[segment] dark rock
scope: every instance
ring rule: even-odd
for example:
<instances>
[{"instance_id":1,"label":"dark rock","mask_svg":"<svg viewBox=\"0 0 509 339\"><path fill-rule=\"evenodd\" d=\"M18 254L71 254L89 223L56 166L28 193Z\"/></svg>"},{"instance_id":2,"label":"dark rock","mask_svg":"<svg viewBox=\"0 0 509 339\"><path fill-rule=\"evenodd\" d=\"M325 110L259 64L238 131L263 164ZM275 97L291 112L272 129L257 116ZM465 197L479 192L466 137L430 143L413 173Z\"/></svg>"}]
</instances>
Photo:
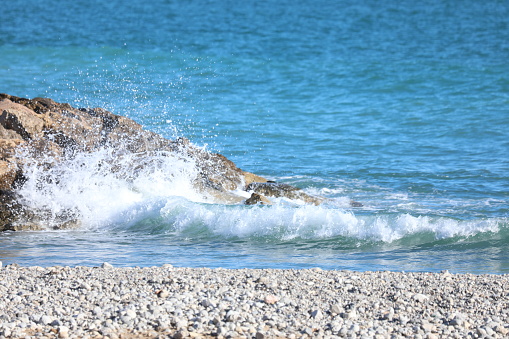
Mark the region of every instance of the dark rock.
<instances>
[{"instance_id":1,"label":"dark rock","mask_svg":"<svg viewBox=\"0 0 509 339\"><path fill-rule=\"evenodd\" d=\"M244 201L245 206L246 205L267 204L271 204L270 200L269 200L265 197L261 195L256 193L252 193L250 197Z\"/></svg>"},{"instance_id":2,"label":"dark rock","mask_svg":"<svg viewBox=\"0 0 509 339\"><path fill-rule=\"evenodd\" d=\"M246 191L251 192L257 193L263 196L268 197L273 197L277 198L282 197L288 198L294 200L301 200L307 203L318 205L322 203L324 199L319 197L310 196L298 188L290 185L280 183L272 182L266 182L262 183L258 182L254 182L246 186Z\"/></svg>"}]
</instances>

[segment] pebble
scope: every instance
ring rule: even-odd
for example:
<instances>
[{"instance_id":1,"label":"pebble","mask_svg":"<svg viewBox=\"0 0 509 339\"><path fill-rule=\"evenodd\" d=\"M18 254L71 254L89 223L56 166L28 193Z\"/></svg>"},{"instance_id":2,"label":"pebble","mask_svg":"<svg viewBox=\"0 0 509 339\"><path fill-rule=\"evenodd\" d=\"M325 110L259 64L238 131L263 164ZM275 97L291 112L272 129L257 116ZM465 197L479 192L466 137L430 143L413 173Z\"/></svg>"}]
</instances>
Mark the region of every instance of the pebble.
<instances>
[{"instance_id":1,"label":"pebble","mask_svg":"<svg viewBox=\"0 0 509 339\"><path fill-rule=\"evenodd\" d=\"M24 338L39 333L44 337L61 338L131 337L156 338L246 337L251 338L351 337L396 338L406 337L423 338L489 336L501 337L509 335L509 312L506 306L509 302L509 275L482 275L439 273L365 272L333 271L318 269L288 270L181 268L170 266L139 268L118 268L104 262L101 269L90 267L57 267L37 268L9 265L0 269L0 338Z\"/></svg>"},{"instance_id":2,"label":"pebble","mask_svg":"<svg viewBox=\"0 0 509 339\"><path fill-rule=\"evenodd\" d=\"M311 317L315 319L321 319L323 316L322 312L319 310L315 310L311 312Z\"/></svg>"},{"instance_id":3,"label":"pebble","mask_svg":"<svg viewBox=\"0 0 509 339\"><path fill-rule=\"evenodd\" d=\"M334 314L341 314L343 311L343 309L340 304L333 304L335 305L331 305L330 310L331 313Z\"/></svg>"},{"instance_id":4,"label":"pebble","mask_svg":"<svg viewBox=\"0 0 509 339\"><path fill-rule=\"evenodd\" d=\"M168 291L167 291L163 289L164 290L160 290L156 293L159 298L167 298L169 295Z\"/></svg>"},{"instance_id":5,"label":"pebble","mask_svg":"<svg viewBox=\"0 0 509 339\"><path fill-rule=\"evenodd\" d=\"M280 299L276 296L272 295L267 295L266 297L265 295L264 302L267 304L274 304L278 302L279 300Z\"/></svg>"},{"instance_id":6,"label":"pebble","mask_svg":"<svg viewBox=\"0 0 509 339\"><path fill-rule=\"evenodd\" d=\"M113 267L114 266L106 262L104 262L101 266L101 268L106 269L112 269Z\"/></svg>"},{"instance_id":7,"label":"pebble","mask_svg":"<svg viewBox=\"0 0 509 339\"><path fill-rule=\"evenodd\" d=\"M413 295L413 297L412 298L417 301L421 303L423 303L429 299L430 298L426 296L426 295L418 293L418 294Z\"/></svg>"}]
</instances>

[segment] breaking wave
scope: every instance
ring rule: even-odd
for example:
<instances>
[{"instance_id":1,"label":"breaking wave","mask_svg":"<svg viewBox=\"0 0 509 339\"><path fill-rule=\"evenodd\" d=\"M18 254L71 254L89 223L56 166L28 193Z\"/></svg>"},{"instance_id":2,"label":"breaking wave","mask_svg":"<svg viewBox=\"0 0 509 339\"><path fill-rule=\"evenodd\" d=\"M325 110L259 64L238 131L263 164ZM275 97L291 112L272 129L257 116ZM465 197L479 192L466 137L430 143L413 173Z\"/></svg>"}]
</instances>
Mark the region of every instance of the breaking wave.
<instances>
[{"instance_id":1,"label":"breaking wave","mask_svg":"<svg viewBox=\"0 0 509 339\"><path fill-rule=\"evenodd\" d=\"M197 191L193 185L197 170L192 159L165 153L145 154L141 159L139 154L118 154L106 148L93 153L83 153L49 168L27 164L26 181L18 191L24 204L43 213L48 228L61 221L62 217L79 218L81 228L169 234L195 239L226 238L262 238L271 241L289 241L293 239L334 239L338 237L388 243L416 235L424 235L431 240L474 236L481 233L496 233L508 223L505 218L491 218L468 220L461 220L446 216L420 215L409 212L372 211L369 207L357 209L350 208L349 197L338 195L338 190L309 188L310 192L328 194L329 200L320 206L306 205L284 199L275 200L272 206L255 205L251 206L218 204Z\"/></svg>"}]
</instances>

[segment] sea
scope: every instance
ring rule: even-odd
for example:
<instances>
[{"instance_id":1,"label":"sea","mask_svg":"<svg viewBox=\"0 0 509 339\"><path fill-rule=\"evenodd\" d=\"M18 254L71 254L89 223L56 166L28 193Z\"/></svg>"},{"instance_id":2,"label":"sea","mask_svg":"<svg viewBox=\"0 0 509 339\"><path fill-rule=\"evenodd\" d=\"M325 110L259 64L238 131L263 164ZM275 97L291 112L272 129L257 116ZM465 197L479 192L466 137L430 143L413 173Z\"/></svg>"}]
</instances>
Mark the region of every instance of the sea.
<instances>
[{"instance_id":1,"label":"sea","mask_svg":"<svg viewBox=\"0 0 509 339\"><path fill-rule=\"evenodd\" d=\"M225 155L240 168L328 199L318 206L280 198L271 205L205 203L191 186L192 175L173 175L184 164L167 158L137 181L90 170L108 154L107 150L82 155L60 167L57 183L45 187L30 184L18 191L27 201L58 211L68 207L80 210L81 226L76 229L0 233L0 261L5 265L15 263L24 266L97 266L106 262L118 267L172 265L179 267L304 269L318 267L329 270L432 272L509 274L509 2L504 0L423 0L419 1L335 0L153 0L149 1L91 0L4 0L0 14L0 92L26 98L47 97L79 107L101 107L134 120L167 138L187 137L194 145ZM134 170L135 162L124 161L124 173Z\"/></svg>"}]
</instances>

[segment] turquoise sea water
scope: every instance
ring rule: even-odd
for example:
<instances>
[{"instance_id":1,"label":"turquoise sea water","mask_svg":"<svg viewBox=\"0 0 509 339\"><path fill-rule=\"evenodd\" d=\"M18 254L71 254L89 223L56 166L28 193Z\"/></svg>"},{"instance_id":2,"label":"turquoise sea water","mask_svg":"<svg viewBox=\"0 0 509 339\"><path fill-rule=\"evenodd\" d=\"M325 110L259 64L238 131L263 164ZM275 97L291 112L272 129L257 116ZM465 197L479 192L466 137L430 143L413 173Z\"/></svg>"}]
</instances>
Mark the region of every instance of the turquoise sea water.
<instances>
[{"instance_id":1,"label":"turquoise sea water","mask_svg":"<svg viewBox=\"0 0 509 339\"><path fill-rule=\"evenodd\" d=\"M24 191L26 198L59 207L79 206L85 223L81 230L0 234L0 261L25 265L97 265L106 260L115 265L145 266L168 263L180 266L283 268L321 267L328 269L438 271L489 273L509 273L509 19L508 1L441 0L380 2L376 1L199 1L95 1L17 0L4 3L0 18L0 92L23 97L48 97L80 107L102 107L131 118L166 137L186 136L195 144L223 154L244 169L331 199L322 206L304 206L284 200L273 206L232 206L200 203L186 187L186 178L170 180L163 174L176 166L170 163L146 175L158 188L143 183L131 184L107 175L94 177L90 172L62 169L65 185L46 192ZM91 166L104 155L96 154L83 159ZM362 203L363 207L349 207L351 198Z\"/></svg>"}]
</instances>

